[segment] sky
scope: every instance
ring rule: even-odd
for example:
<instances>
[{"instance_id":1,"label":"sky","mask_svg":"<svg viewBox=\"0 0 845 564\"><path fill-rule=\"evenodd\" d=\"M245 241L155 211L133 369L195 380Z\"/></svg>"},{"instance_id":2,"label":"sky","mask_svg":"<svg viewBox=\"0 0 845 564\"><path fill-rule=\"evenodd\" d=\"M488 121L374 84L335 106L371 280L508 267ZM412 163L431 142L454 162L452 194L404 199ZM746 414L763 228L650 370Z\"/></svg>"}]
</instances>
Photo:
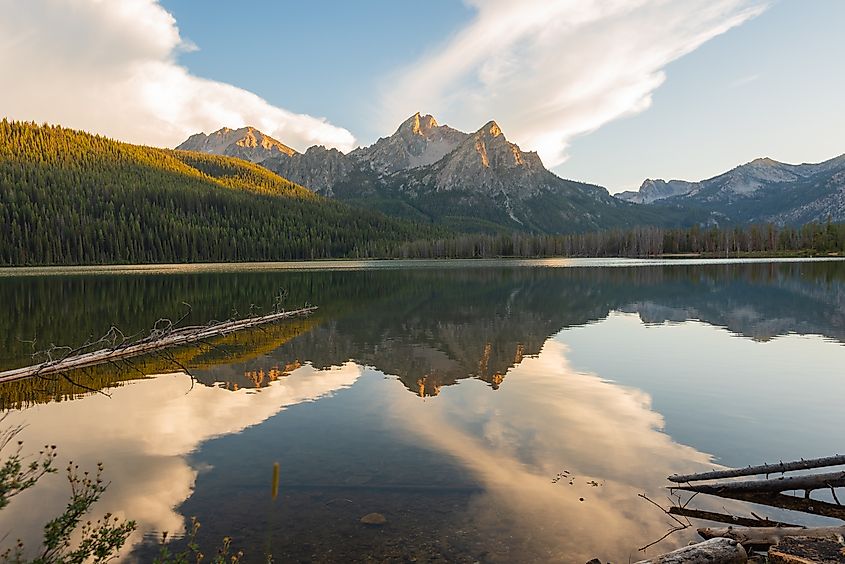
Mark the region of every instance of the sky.
<instances>
[{"instance_id":1,"label":"sky","mask_svg":"<svg viewBox=\"0 0 845 564\"><path fill-rule=\"evenodd\" d=\"M429 0L422 2L383 0L341 1L103 0L0 0L0 115L8 118L62 124L131 142L173 147L194 132L252 125L301 151L316 143L347 151L393 133L400 122L419 110L463 131L473 131L495 118L509 139L525 150L537 150L546 165L560 176L604 185L612 192L636 188L646 178L702 180L763 155L790 163L817 162L845 153L843 101L845 97L845 35L841 32L845 3L841 0Z\"/></svg>"}]
</instances>

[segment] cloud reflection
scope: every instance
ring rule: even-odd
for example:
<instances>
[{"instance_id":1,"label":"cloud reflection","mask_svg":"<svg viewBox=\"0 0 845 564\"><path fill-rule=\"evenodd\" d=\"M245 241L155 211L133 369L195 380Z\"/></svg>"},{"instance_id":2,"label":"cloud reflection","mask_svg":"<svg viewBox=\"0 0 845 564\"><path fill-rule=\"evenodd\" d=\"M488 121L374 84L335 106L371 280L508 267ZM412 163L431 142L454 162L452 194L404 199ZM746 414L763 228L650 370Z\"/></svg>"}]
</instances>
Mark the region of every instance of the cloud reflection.
<instances>
[{"instance_id":1,"label":"cloud reflection","mask_svg":"<svg viewBox=\"0 0 845 564\"><path fill-rule=\"evenodd\" d=\"M98 461L104 462L106 479L112 483L94 511L95 517L107 512L137 521L138 527L122 552L125 556L144 534L158 531L183 533L184 517L175 509L191 495L198 470L190 465L187 455L211 438L238 432L260 423L289 406L316 400L353 385L362 369L350 362L327 370L317 370L308 364L258 392L244 389L234 392L220 388L197 385L191 389L189 379L183 374L164 374L148 380L140 380L112 390L111 397L96 395L81 401L52 403L9 414L6 425L27 425L22 435L27 452L37 450L40 444L58 444L60 467L67 460L63 454L71 453L81 469L93 469ZM38 543L43 524L62 510L69 493L65 477L61 474L43 478L37 487L15 498L7 509L0 514L0 536L10 532L7 542L13 542L20 535L30 548Z\"/></svg>"},{"instance_id":2,"label":"cloud reflection","mask_svg":"<svg viewBox=\"0 0 845 564\"><path fill-rule=\"evenodd\" d=\"M460 407L442 401L429 403L424 410L412 408L413 396L392 404L415 438L456 458L476 475L487 491L476 498L468 512L468 528L508 531L512 553L498 558L505 561L519 553L524 560L586 561L594 557L616 560L639 557L635 549L661 536L667 529L665 516L636 495L641 492L665 501L665 476L675 472L689 472L712 466L710 456L675 442L663 430L663 417L652 410L650 396L638 390L623 387L589 374L575 372L568 364L565 345L549 339L539 357L527 359L510 371L502 393L489 393L470 381L450 391ZM568 471L560 481L552 484L552 477ZM669 540L669 545L683 541L682 536ZM601 546L604 554L594 553Z\"/></svg>"}]
</instances>

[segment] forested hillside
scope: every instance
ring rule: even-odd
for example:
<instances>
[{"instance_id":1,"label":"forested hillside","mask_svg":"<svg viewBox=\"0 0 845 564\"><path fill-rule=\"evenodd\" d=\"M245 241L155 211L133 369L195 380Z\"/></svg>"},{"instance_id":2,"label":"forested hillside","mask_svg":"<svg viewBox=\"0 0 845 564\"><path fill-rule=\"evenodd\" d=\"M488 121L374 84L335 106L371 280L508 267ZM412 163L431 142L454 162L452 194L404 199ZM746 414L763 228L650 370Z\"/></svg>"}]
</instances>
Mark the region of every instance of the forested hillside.
<instances>
[{"instance_id":1,"label":"forested hillside","mask_svg":"<svg viewBox=\"0 0 845 564\"><path fill-rule=\"evenodd\" d=\"M376 255L393 244L436 235L431 229L357 209L323 198L258 166L233 158L131 145L69 129L2 120L0 130L0 265L197 262L201 261L262 261Z\"/></svg>"}]
</instances>

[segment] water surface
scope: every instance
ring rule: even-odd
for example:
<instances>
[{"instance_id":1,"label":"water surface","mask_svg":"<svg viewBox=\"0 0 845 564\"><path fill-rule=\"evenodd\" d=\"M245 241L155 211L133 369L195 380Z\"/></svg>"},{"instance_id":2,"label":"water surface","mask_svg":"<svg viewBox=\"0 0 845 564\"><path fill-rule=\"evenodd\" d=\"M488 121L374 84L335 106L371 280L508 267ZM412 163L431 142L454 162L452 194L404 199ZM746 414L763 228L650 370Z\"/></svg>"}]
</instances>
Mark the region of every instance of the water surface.
<instances>
[{"instance_id":1,"label":"water surface","mask_svg":"<svg viewBox=\"0 0 845 564\"><path fill-rule=\"evenodd\" d=\"M190 303L187 324L269 311L275 295L285 288L288 308L307 302L320 306L315 315L124 366L95 368L72 379L102 392L93 394L64 380L23 382L0 388L8 424L25 423L25 445L58 444L62 462L71 459L88 468L102 460L111 487L97 508L139 521L127 560L147 560L161 531L179 535L192 515L203 523L199 540L210 550L225 535L254 562L271 553L277 561L382 561L583 562L593 557L622 562L644 557L638 549L667 531L667 518L637 495L643 493L662 501L668 474L842 452L845 349L845 263L836 261L725 262L691 261L544 261L415 263L387 262L306 265L163 267L5 271L0 276L0 368L27 365L33 352L57 344L79 344L118 325L126 334L146 332L160 317L179 318ZM44 522L62 509L68 491L63 476L51 476L0 513L0 534L34 543ZM747 515L751 508L733 501L697 499L695 507ZM822 518L756 507L754 512L800 523L823 522ZM695 533L688 529L669 538L646 554L687 543ZM384 528L366 528L358 519L373 511L388 518ZM280 495L271 499L272 464L281 466Z\"/></svg>"}]
</instances>

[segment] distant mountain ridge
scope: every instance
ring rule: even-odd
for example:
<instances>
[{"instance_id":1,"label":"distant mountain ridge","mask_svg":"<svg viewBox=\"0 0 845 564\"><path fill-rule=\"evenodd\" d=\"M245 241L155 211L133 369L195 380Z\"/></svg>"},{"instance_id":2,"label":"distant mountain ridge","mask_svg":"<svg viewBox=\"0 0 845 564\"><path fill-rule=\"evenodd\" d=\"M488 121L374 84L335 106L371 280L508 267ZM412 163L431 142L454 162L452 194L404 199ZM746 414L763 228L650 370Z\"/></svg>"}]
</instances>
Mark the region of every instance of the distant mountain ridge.
<instances>
[{"instance_id":1,"label":"distant mountain ridge","mask_svg":"<svg viewBox=\"0 0 845 564\"><path fill-rule=\"evenodd\" d=\"M845 221L845 154L820 163L788 164L768 158L759 158L712 178L698 182L678 181L646 180L637 192L622 192L616 196L625 201L650 205L656 204L688 209L694 209L709 213L721 223L758 223L769 222L782 225L798 225L814 221Z\"/></svg>"},{"instance_id":2,"label":"distant mountain ridge","mask_svg":"<svg viewBox=\"0 0 845 564\"><path fill-rule=\"evenodd\" d=\"M175 149L241 158L254 163L258 163L277 154L292 156L298 152L253 127L244 127L235 129L224 127L210 134L199 133L192 135Z\"/></svg>"},{"instance_id":3,"label":"distant mountain ridge","mask_svg":"<svg viewBox=\"0 0 845 564\"><path fill-rule=\"evenodd\" d=\"M683 213L662 212L630 204L613 197L603 187L561 179L546 169L537 153L523 151L515 144L508 141L498 124L493 120L471 134L437 123L434 117L417 112L404 121L392 135L380 139L371 146L358 148L347 154L323 147L312 147L303 153L278 151L262 161L260 151L254 150L247 158L320 194L403 218L443 225L461 231L487 231L514 230L544 233L560 233L649 224L683 223ZM208 143L204 148L230 154L242 150Z\"/></svg>"}]
</instances>

